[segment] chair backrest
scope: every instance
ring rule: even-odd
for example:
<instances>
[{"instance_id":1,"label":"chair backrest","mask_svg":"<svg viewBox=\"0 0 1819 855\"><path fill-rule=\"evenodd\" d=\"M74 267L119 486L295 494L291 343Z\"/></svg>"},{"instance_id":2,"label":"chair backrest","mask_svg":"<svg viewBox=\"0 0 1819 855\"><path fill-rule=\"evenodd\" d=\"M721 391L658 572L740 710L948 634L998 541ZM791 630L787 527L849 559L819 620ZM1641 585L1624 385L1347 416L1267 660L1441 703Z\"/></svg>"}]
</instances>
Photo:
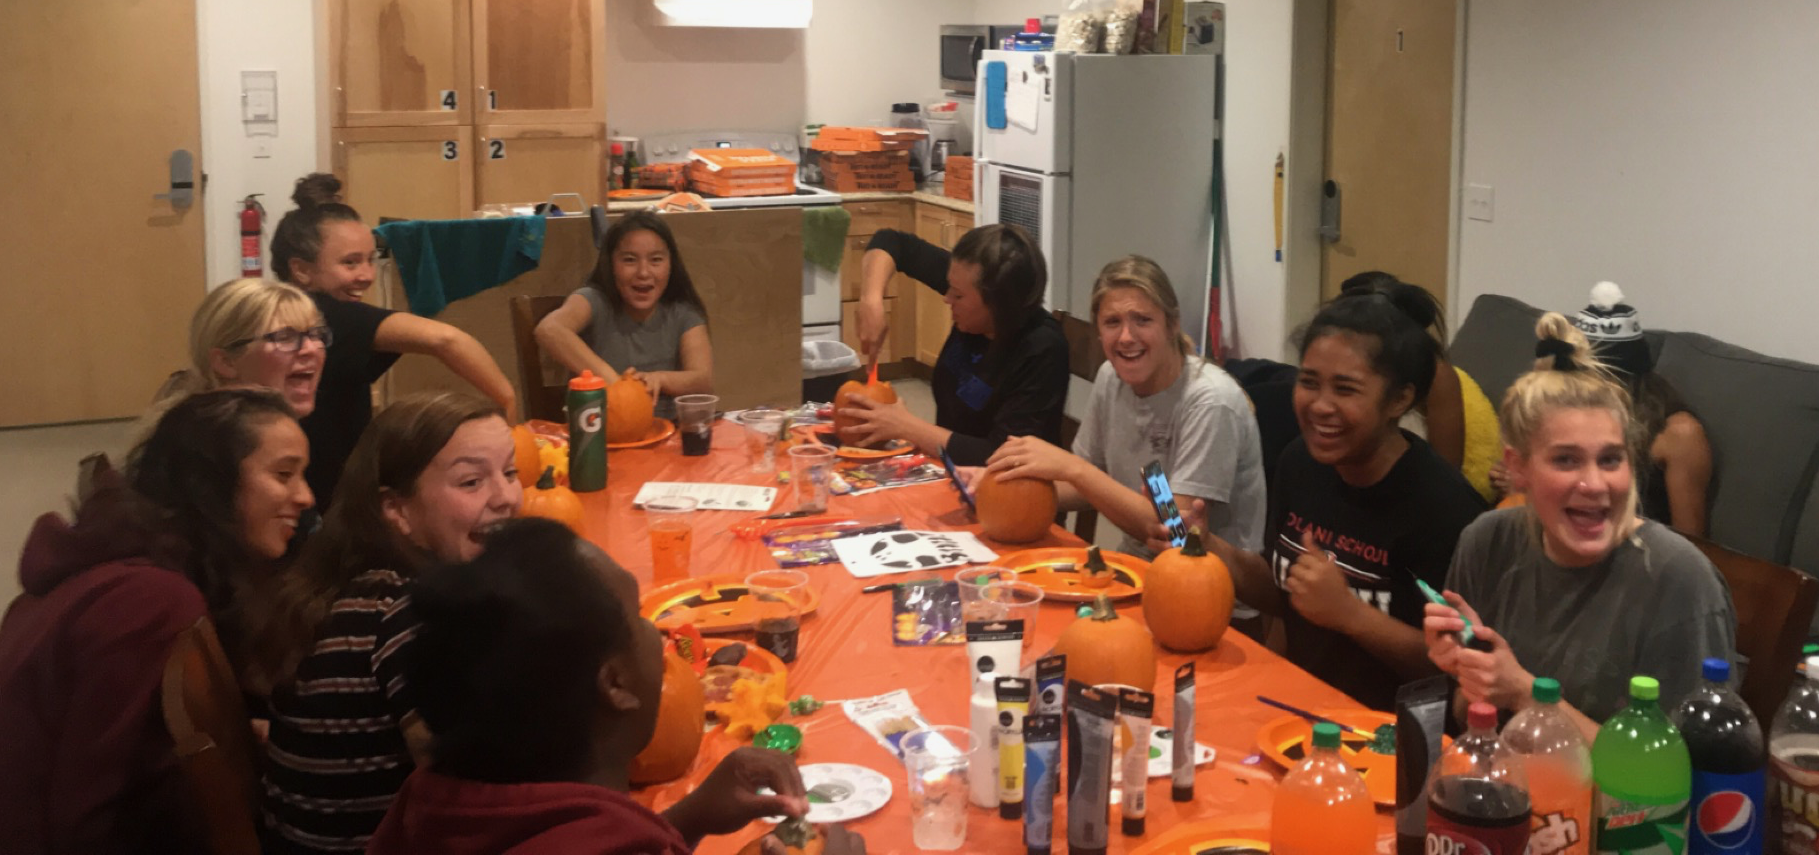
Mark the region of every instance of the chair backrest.
<instances>
[{"instance_id":1,"label":"chair backrest","mask_svg":"<svg viewBox=\"0 0 1819 855\"><path fill-rule=\"evenodd\" d=\"M1714 563L1729 586L1736 613L1738 652L1748 660L1747 672L1738 691L1767 729L1793 681L1809 625L1819 599L1819 580L1793 569L1739 553L1709 540L1681 533Z\"/></svg>"},{"instance_id":2,"label":"chair backrest","mask_svg":"<svg viewBox=\"0 0 1819 855\"><path fill-rule=\"evenodd\" d=\"M564 411L566 388L564 383L550 381L551 372L545 369L542 351L535 338L535 328L543 318L560 307L566 298L562 296L520 296L510 299L513 332L523 398L519 403L524 417L560 422L565 421Z\"/></svg>"},{"instance_id":3,"label":"chair backrest","mask_svg":"<svg viewBox=\"0 0 1819 855\"><path fill-rule=\"evenodd\" d=\"M1100 367L1106 360L1093 323L1056 310L1053 315L1060 321L1065 339L1068 345L1070 374L1090 382L1094 380ZM1099 515L1096 510L1088 508L1075 512L1074 530L1075 535L1093 544ZM1060 438L1064 449L1070 449L1081 424L1076 418L1064 415Z\"/></svg>"},{"instance_id":4,"label":"chair backrest","mask_svg":"<svg viewBox=\"0 0 1819 855\"><path fill-rule=\"evenodd\" d=\"M260 852L258 828L258 768L255 739L238 684L209 619L205 616L180 634L163 672L162 707L166 726L206 830L211 855L256 855Z\"/></svg>"}]
</instances>

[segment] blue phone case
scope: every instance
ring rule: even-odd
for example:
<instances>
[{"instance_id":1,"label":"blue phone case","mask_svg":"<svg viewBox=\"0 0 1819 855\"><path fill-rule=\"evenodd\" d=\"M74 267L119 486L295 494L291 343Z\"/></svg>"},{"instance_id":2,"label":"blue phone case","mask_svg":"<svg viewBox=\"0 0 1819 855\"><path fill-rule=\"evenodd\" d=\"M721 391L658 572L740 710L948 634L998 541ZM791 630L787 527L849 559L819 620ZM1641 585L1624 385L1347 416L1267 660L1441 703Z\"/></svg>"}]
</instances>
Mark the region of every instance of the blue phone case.
<instances>
[{"instance_id":1,"label":"blue phone case","mask_svg":"<svg viewBox=\"0 0 1819 855\"><path fill-rule=\"evenodd\" d=\"M1167 478L1156 460L1142 467L1141 474L1149 493L1150 500L1156 509L1159 520L1165 524L1170 532L1172 546L1179 548L1185 544L1187 531Z\"/></svg>"},{"instance_id":2,"label":"blue phone case","mask_svg":"<svg viewBox=\"0 0 1819 855\"><path fill-rule=\"evenodd\" d=\"M950 480L960 495L962 500L970 511L976 512L976 506L973 498L968 492L958 475L956 466L944 445L940 452L941 459Z\"/></svg>"}]
</instances>

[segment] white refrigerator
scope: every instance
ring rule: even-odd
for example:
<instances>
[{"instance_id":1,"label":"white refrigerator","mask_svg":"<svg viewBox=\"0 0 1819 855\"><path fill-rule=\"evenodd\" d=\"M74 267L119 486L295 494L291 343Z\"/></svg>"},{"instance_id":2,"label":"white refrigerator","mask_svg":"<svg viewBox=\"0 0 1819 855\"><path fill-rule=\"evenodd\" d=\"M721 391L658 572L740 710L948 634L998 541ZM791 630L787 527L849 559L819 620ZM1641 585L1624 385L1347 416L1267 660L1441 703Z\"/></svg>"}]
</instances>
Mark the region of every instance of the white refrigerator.
<instances>
[{"instance_id":1,"label":"white refrigerator","mask_svg":"<svg viewBox=\"0 0 1819 855\"><path fill-rule=\"evenodd\" d=\"M1151 257L1167 274L1181 302L1183 329L1203 348L1206 328L1211 244L1219 61L1217 55L1095 55L1046 52L986 51L979 65L975 123L977 223L1016 223L1031 232L1045 254L1049 270L1048 307L1090 322L1090 293L1100 268L1130 253Z\"/></svg>"}]
</instances>

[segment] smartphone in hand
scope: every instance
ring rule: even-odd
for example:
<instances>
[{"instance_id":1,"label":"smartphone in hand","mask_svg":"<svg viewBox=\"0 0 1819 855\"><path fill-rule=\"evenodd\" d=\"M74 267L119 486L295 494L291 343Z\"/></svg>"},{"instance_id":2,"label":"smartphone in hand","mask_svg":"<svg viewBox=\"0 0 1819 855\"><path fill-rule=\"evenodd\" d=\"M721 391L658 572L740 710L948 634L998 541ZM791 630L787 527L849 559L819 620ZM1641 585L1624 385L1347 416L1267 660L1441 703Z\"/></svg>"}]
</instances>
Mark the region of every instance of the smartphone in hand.
<instances>
[{"instance_id":1,"label":"smartphone in hand","mask_svg":"<svg viewBox=\"0 0 1819 855\"><path fill-rule=\"evenodd\" d=\"M1159 520L1169 529L1172 547L1182 547L1186 541L1187 530L1168 480L1161 467L1159 461L1152 461L1141 468L1141 474L1151 501L1156 510Z\"/></svg>"}]
</instances>

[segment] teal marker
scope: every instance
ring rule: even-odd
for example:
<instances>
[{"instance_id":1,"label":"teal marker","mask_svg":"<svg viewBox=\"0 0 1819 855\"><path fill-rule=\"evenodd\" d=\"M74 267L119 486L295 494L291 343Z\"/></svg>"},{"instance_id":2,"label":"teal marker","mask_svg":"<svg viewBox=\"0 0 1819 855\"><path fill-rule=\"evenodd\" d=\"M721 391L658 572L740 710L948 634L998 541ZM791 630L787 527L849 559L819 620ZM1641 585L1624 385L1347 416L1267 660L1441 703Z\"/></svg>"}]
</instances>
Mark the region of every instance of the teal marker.
<instances>
[{"instance_id":1,"label":"teal marker","mask_svg":"<svg viewBox=\"0 0 1819 855\"><path fill-rule=\"evenodd\" d=\"M1418 577L1414 580L1422 592L1430 602L1444 606L1453 607L1440 593L1436 591L1424 580ZM1475 639L1472 621L1461 612L1460 617L1466 626L1460 633L1460 641L1462 646L1471 647Z\"/></svg>"}]
</instances>

